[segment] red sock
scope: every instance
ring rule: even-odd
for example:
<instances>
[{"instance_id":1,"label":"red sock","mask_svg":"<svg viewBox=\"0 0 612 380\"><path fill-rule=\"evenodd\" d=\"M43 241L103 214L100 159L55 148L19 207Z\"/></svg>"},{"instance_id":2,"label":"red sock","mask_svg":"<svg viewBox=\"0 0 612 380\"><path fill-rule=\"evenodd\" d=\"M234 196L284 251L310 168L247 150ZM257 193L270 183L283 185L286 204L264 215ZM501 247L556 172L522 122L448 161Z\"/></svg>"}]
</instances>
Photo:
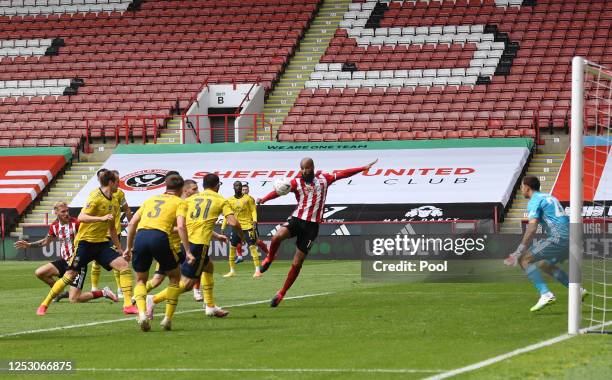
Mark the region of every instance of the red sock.
<instances>
[{"instance_id":1,"label":"red sock","mask_svg":"<svg viewBox=\"0 0 612 380\"><path fill-rule=\"evenodd\" d=\"M95 290L97 291L92 291L93 299L95 299L103 297L103 291L99 290Z\"/></svg>"},{"instance_id":2,"label":"red sock","mask_svg":"<svg viewBox=\"0 0 612 380\"><path fill-rule=\"evenodd\" d=\"M242 257L242 245L239 243L236 247L236 253L237 257Z\"/></svg>"},{"instance_id":3,"label":"red sock","mask_svg":"<svg viewBox=\"0 0 612 380\"><path fill-rule=\"evenodd\" d=\"M292 264L291 268L288 274L284 284L282 288L279 292L282 296L284 296L286 292L287 292L294 282L298 276L300 272L301 268L301 266L296 266Z\"/></svg>"},{"instance_id":4,"label":"red sock","mask_svg":"<svg viewBox=\"0 0 612 380\"><path fill-rule=\"evenodd\" d=\"M269 252L267 245L261 240L257 240L257 246L267 255Z\"/></svg>"},{"instance_id":5,"label":"red sock","mask_svg":"<svg viewBox=\"0 0 612 380\"><path fill-rule=\"evenodd\" d=\"M200 279L197 279L195 283L194 284L193 288L196 289L200 289Z\"/></svg>"},{"instance_id":6,"label":"red sock","mask_svg":"<svg viewBox=\"0 0 612 380\"><path fill-rule=\"evenodd\" d=\"M264 260L269 260L267 261L272 262L275 258L275 256L279 247L281 243L281 239L272 239L269 250L269 252Z\"/></svg>"}]
</instances>

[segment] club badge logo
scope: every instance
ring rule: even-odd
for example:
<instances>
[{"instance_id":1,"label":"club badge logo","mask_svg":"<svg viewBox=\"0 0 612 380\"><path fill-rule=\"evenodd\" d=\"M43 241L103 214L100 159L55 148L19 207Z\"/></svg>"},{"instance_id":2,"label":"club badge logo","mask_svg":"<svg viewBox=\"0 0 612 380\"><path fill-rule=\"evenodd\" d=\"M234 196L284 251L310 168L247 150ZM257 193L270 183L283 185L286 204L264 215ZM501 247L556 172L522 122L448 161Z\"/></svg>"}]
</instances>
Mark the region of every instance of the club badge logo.
<instances>
[{"instance_id":1,"label":"club badge logo","mask_svg":"<svg viewBox=\"0 0 612 380\"><path fill-rule=\"evenodd\" d=\"M147 169L128 174L122 177L119 185L121 189L128 191L147 191L157 189L163 187L165 183L165 178L168 171L160 169Z\"/></svg>"}]
</instances>

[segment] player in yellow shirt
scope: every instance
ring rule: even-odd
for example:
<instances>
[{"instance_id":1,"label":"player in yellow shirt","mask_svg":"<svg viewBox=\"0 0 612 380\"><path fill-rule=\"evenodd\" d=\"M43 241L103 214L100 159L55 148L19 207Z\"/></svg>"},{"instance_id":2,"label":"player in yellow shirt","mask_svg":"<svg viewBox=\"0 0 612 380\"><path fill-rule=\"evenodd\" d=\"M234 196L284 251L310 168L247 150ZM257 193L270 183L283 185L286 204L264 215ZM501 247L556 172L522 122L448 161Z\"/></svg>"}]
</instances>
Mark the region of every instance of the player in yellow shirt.
<instances>
[{"instance_id":1,"label":"player in yellow shirt","mask_svg":"<svg viewBox=\"0 0 612 380\"><path fill-rule=\"evenodd\" d=\"M131 305L132 278L128 263L129 255L123 256L113 249L108 237L108 231L111 230L111 238L116 247L120 246L116 234L113 208L114 204L112 196L118 177L110 171L106 171L99 176L101 187L91 192L84 207L82 208L78 217L80 224L74 243L76 250L69 262L69 267L64 276L53 285L47 296L37 310L37 315L45 315L48 307L51 302L67 285L71 284L83 267L87 266L89 262L95 260L103 266L106 270L115 269L119 271L121 287L125 295L123 311L126 314L137 314L137 308Z\"/></svg>"},{"instance_id":2,"label":"player in yellow shirt","mask_svg":"<svg viewBox=\"0 0 612 380\"><path fill-rule=\"evenodd\" d=\"M191 290L196 280L201 277L201 281L204 292L204 308L207 316L224 317L230 313L215 305L213 294L214 282L213 278L214 266L208 255L208 251L213 235L215 224L220 215L224 215L228 222L240 236L242 232L240 224L234 216L233 211L226 199L218 193L221 183L218 176L214 174L207 174L203 180L204 191L187 198L178 213L179 220L184 219L186 223L191 251L195 257L195 263L191 264L186 261L181 266L181 280L179 285L182 291L187 291ZM156 295L147 297L147 314L151 319L154 305L167 299L168 294L164 291Z\"/></svg>"},{"instance_id":3,"label":"player in yellow shirt","mask_svg":"<svg viewBox=\"0 0 612 380\"><path fill-rule=\"evenodd\" d=\"M243 234L246 238L246 242L250 253L253 258L253 262L255 267L254 278L261 277L259 266L260 264L259 253L257 249L257 236L255 223L257 222L257 214L255 201L252 197L243 194L243 183L237 180L233 185L235 195L227 199L234 212L234 213L242 228ZM233 277L236 275L235 268L235 262L238 244L242 242L239 236L232 232L230 239L230 243L229 264L230 270L224 277ZM227 221L224 219L221 229L223 232Z\"/></svg>"},{"instance_id":4,"label":"player in yellow shirt","mask_svg":"<svg viewBox=\"0 0 612 380\"><path fill-rule=\"evenodd\" d=\"M113 200L115 204L113 208L115 220L115 226L118 236L120 242L122 229L121 222L121 213L123 212L129 223L132 217L132 213L126 200L124 191L119 188L119 180L115 185L115 191L113 194ZM101 273L101 267L95 260L92 264L91 287L92 291L98 290L99 286L99 281ZM117 295L119 299L123 299L123 294L121 290L119 279L119 272L113 269L113 273L117 287ZM120 179L119 173L116 169L111 171ZM123 248L119 247L114 248L120 252L121 252ZM108 169L101 169L98 172L98 174Z\"/></svg>"},{"instance_id":5,"label":"player in yellow shirt","mask_svg":"<svg viewBox=\"0 0 612 380\"><path fill-rule=\"evenodd\" d=\"M165 291L167 295L167 300L165 316L161 323L163 329L170 330L172 320L181 292L179 285L180 275L178 255L171 248L169 236L173 233L175 225L185 251L185 262L193 263L195 259L190 250L184 218L177 218L177 213L184 201L180 197L184 183L183 178L177 174L173 174L165 178L166 192L152 197L146 200L135 214L128 227L128 234L126 254L133 250L133 267L136 272L135 298L138 309L138 323L143 331L150 331L150 323L146 313L146 299L147 293L146 284L151 264L154 258L159 264L159 269L169 277L169 284Z\"/></svg>"},{"instance_id":6,"label":"player in yellow shirt","mask_svg":"<svg viewBox=\"0 0 612 380\"><path fill-rule=\"evenodd\" d=\"M171 246L173 250L179 257L180 264L182 264L184 260L184 255L180 248L181 242L176 227L170 237L169 236ZM147 293L159 286L165 278L165 273L159 270L159 264L157 264L156 270L153 278L146 283ZM198 193L198 187L196 181L189 179L185 179L182 195L182 199L185 199L193 195ZM194 284L193 290L194 294L194 300L198 302L203 302L203 297L200 288L200 279L198 278ZM213 232L214 238L225 243L227 241L227 237L223 235Z\"/></svg>"},{"instance_id":7,"label":"player in yellow shirt","mask_svg":"<svg viewBox=\"0 0 612 380\"><path fill-rule=\"evenodd\" d=\"M257 240L256 244L263 253L265 257L268 253L268 247L265 242L260 239L257 226L257 221L256 212L255 210L254 229L255 234L256 232ZM250 190L248 182L243 182L242 187L242 191L243 195L248 197L252 199L256 203L254 198L250 194ZM237 246L236 254L237 254L235 263L237 264L243 261L243 258L241 254L242 248L240 242ZM262 257L260 255L260 260Z\"/></svg>"}]
</instances>

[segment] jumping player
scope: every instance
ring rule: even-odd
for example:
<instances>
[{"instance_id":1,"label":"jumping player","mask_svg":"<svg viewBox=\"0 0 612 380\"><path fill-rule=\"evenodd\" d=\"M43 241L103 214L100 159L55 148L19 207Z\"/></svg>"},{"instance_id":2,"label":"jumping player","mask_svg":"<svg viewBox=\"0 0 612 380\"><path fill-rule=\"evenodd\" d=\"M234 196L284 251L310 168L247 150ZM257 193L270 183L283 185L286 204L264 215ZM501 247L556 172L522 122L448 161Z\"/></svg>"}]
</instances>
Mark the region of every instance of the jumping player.
<instances>
[{"instance_id":1,"label":"jumping player","mask_svg":"<svg viewBox=\"0 0 612 380\"><path fill-rule=\"evenodd\" d=\"M331 174L325 173L316 173L314 163L311 158L303 158L300 163L300 171L299 176L291 180L291 187L290 191L294 193L297 201L297 207L286 223L281 226L272 238L268 255L263 261L260 269L262 273L267 271L274 259L278 249L282 241L296 236L296 250L291 268L283 286L271 301L270 306L277 307L298 276L304 261L314 240L318 234L319 224L322 218L328 187L338 180L350 177L371 168L378 160L374 161L366 166L337 171ZM257 202L262 204L280 195L273 191Z\"/></svg>"}]
</instances>

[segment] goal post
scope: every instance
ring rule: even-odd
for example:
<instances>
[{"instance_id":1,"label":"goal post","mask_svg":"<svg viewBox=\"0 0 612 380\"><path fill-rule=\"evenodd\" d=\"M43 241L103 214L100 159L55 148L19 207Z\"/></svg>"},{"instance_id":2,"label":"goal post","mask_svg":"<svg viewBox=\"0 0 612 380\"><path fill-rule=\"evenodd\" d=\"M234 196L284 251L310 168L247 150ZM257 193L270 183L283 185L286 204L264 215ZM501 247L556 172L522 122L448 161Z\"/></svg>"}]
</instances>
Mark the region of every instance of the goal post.
<instances>
[{"instance_id":1,"label":"goal post","mask_svg":"<svg viewBox=\"0 0 612 380\"><path fill-rule=\"evenodd\" d=\"M583 207L585 200L585 189L588 190L588 203L606 210L610 207L610 190L606 190L606 183L600 183L601 178L606 176L604 169L610 158L610 147L612 143L610 122L612 110L612 71L582 57L573 57L572 64L570 160L570 216L568 315L568 334L592 331L605 332L604 328L612 324L612 297L612 266L608 251L601 246L588 252L588 260L583 263L585 231L583 224ZM588 288L590 300L585 315L586 328L581 330L582 311L581 286ZM592 145L589 158L585 156L585 138L588 134L596 136L596 140L590 140ZM604 213L602 233L607 238L610 219L606 219ZM583 279L583 272L590 274L589 278ZM583 264L588 266L589 271L585 271ZM603 186L603 195L599 195Z\"/></svg>"},{"instance_id":2,"label":"goal post","mask_svg":"<svg viewBox=\"0 0 612 380\"><path fill-rule=\"evenodd\" d=\"M581 315L581 298L580 294L582 249L583 243L582 214L583 200L583 185L582 181L583 173L583 135L584 127L583 123L584 103L584 78L585 60L581 57L574 57L572 61L571 125L570 144L570 217L569 277L568 302L568 334L576 334L580 331Z\"/></svg>"}]
</instances>

